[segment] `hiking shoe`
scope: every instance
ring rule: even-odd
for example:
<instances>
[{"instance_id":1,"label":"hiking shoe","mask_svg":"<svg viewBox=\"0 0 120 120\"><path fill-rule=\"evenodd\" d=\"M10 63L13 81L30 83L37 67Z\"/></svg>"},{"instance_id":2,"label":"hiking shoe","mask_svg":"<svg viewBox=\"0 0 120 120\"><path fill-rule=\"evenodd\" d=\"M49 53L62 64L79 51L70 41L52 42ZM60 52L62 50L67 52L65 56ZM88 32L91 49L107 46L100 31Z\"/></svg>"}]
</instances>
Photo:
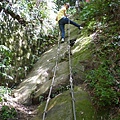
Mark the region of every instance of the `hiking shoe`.
<instances>
[{"instance_id":1,"label":"hiking shoe","mask_svg":"<svg viewBox=\"0 0 120 120\"><path fill-rule=\"evenodd\" d=\"M63 42L65 41L63 37L61 40L61 43L65 43Z\"/></svg>"},{"instance_id":2,"label":"hiking shoe","mask_svg":"<svg viewBox=\"0 0 120 120\"><path fill-rule=\"evenodd\" d=\"M80 30L84 28L80 26L79 28Z\"/></svg>"}]
</instances>

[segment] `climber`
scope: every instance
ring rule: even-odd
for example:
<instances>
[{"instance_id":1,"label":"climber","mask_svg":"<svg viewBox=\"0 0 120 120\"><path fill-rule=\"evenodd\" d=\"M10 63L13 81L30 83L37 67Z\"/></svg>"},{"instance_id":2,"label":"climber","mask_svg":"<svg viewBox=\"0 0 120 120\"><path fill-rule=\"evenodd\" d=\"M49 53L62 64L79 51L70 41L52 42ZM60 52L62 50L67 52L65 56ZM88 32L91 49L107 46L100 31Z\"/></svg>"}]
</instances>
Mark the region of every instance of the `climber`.
<instances>
[{"instance_id":1,"label":"climber","mask_svg":"<svg viewBox=\"0 0 120 120\"><path fill-rule=\"evenodd\" d=\"M80 1L78 0L76 0L75 5L76 10L77 14L79 10L80 12Z\"/></svg>"},{"instance_id":2,"label":"climber","mask_svg":"<svg viewBox=\"0 0 120 120\"><path fill-rule=\"evenodd\" d=\"M77 27L79 27L77 28L81 30L83 27L82 27L78 24L74 22L69 19L67 14L66 13L66 9L67 11L70 6L70 4L69 3L65 3L63 6L58 12L56 19L56 21L58 21L60 32L61 30L61 42L64 42L65 40L65 24L69 24L69 23Z\"/></svg>"}]
</instances>

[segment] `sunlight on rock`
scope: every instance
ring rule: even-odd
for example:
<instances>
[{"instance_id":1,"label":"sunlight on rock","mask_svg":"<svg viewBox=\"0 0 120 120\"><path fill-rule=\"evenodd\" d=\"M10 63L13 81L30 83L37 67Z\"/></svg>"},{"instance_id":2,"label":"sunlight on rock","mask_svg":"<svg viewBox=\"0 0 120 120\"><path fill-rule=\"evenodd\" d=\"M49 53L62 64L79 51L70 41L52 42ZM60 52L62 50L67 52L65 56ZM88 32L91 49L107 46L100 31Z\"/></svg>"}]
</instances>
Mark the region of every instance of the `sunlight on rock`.
<instances>
[{"instance_id":1,"label":"sunlight on rock","mask_svg":"<svg viewBox=\"0 0 120 120\"><path fill-rule=\"evenodd\" d=\"M48 109L48 111L53 108L56 104L56 100Z\"/></svg>"},{"instance_id":2,"label":"sunlight on rock","mask_svg":"<svg viewBox=\"0 0 120 120\"><path fill-rule=\"evenodd\" d=\"M81 38L77 40L76 41L74 49L72 51L73 54L78 52L83 49L86 48L86 44L87 45L91 42L91 38L89 37L84 37L86 38Z\"/></svg>"}]
</instances>

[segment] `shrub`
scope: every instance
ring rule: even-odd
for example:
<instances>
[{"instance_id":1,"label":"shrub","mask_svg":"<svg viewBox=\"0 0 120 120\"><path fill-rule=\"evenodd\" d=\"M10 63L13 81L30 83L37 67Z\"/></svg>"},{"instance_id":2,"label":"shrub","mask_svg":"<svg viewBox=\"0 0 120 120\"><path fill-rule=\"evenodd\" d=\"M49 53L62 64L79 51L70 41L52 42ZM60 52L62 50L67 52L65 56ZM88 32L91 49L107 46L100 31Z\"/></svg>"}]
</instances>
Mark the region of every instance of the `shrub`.
<instances>
[{"instance_id":1,"label":"shrub","mask_svg":"<svg viewBox=\"0 0 120 120\"><path fill-rule=\"evenodd\" d=\"M8 107L10 106L2 106L1 115L2 120L8 120L9 118L13 119L17 114L16 110L13 108Z\"/></svg>"},{"instance_id":2,"label":"shrub","mask_svg":"<svg viewBox=\"0 0 120 120\"><path fill-rule=\"evenodd\" d=\"M104 106L108 106L114 104L118 104L119 102L119 95L120 95L114 88L115 84L115 80L114 75L110 72L108 67L106 66L108 65L103 65L105 64L101 65L97 68L89 72L86 76L87 80L86 80L88 83L90 88L91 88L93 96L93 100L96 105L97 103L97 105L102 107Z\"/></svg>"}]
</instances>

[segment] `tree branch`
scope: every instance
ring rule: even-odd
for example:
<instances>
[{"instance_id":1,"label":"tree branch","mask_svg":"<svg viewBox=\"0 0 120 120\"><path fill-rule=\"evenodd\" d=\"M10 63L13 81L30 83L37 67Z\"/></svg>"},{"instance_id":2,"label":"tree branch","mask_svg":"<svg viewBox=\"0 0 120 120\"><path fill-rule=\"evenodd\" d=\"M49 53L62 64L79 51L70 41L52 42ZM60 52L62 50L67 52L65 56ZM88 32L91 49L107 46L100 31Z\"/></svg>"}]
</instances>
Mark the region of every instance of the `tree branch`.
<instances>
[{"instance_id":1,"label":"tree branch","mask_svg":"<svg viewBox=\"0 0 120 120\"><path fill-rule=\"evenodd\" d=\"M0 6L0 13L2 10L7 14L8 14L13 18L17 20L18 22L24 26L26 26L26 21L18 15L16 15L10 8L9 10L9 6L6 10L1 4ZM5 0L0 0L0 2L3 1Z\"/></svg>"}]
</instances>

